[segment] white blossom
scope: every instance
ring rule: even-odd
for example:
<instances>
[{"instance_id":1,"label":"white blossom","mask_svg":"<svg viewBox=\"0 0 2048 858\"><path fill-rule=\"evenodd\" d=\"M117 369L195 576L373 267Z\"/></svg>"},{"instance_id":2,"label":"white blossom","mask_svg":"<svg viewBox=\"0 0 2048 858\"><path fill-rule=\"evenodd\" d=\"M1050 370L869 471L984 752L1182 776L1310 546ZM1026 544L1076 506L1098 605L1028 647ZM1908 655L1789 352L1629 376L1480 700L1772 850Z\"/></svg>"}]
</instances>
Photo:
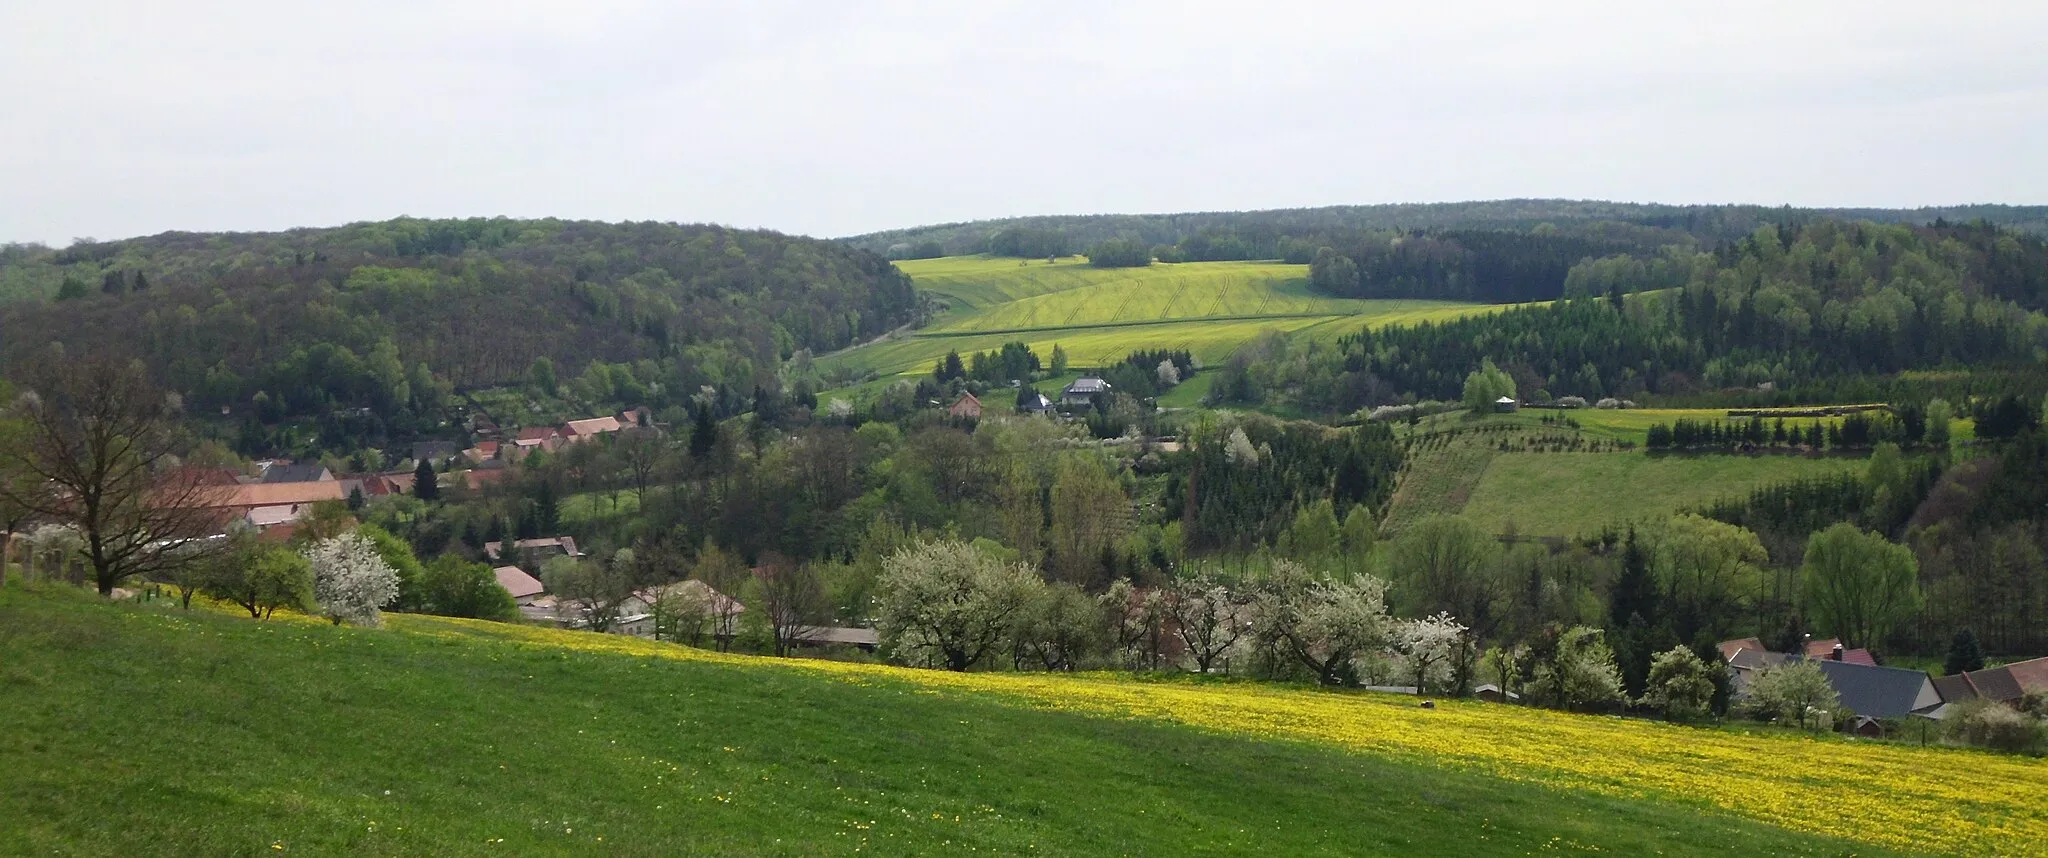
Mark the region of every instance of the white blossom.
<instances>
[{"instance_id":1,"label":"white blossom","mask_svg":"<svg viewBox=\"0 0 2048 858\"><path fill-rule=\"evenodd\" d=\"M1453 661L1459 646L1463 645L1466 627L1459 623L1446 611L1433 616L1400 622L1395 631L1395 644L1404 661L1407 676L1416 680L1419 693L1432 686L1442 687L1450 681Z\"/></svg>"},{"instance_id":2,"label":"white blossom","mask_svg":"<svg viewBox=\"0 0 2048 858\"><path fill-rule=\"evenodd\" d=\"M1241 427L1237 427L1232 429L1225 446L1225 457L1233 465L1256 466L1259 461L1259 450L1254 447Z\"/></svg>"},{"instance_id":3,"label":"white blossom","mask_svg":"<svg viewBox=\"0 0 2048 858\"><path fill-rule=\"evenodd\" d=\"M373 627L381 625L380 607L394 601L398 595L398 580L396 572L381 556L371 541L356 533L351 532L318 543L307 549L305 555L313 570L315 579L315 599L328 617L338 623L344 622Z\"/></svg>"}]
</instances>

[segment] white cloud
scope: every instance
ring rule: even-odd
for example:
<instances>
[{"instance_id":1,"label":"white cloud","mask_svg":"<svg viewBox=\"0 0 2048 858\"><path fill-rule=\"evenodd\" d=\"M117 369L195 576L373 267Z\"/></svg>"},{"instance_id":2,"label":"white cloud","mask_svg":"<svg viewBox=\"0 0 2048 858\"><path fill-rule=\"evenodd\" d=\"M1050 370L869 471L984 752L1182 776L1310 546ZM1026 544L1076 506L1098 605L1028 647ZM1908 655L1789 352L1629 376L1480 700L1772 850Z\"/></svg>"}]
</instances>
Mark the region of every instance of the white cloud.
<instances>
[{"instance_id":1,"label":"white cloud","mask_svg":"<svg viewBox=\"0 0 2048 858\"><path fill-rule=\"evenodd\" d=\"M394 216L496 214L721 222L830 235L939 221L1034 213L1153 211L1536 196L1853 206L2048 200L2048 68L2038 49L2048 10L2036 4L1739 3L1686 12L1664 4L1030 3L797 2L729 4L358 3L320 8L261 2L9 4L0 14L8 50L0 51L0 239L102 238L175 229L268 229Z\"/></svg>"}]
</instances>

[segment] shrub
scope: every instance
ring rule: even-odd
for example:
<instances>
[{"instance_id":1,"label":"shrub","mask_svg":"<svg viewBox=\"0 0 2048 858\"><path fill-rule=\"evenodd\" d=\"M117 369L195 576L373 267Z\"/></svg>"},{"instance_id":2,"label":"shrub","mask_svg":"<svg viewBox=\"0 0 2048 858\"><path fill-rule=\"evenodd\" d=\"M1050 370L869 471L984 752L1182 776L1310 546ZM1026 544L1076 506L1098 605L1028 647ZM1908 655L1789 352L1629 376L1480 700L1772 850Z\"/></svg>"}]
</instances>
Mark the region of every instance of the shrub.
<instances>
[{"instance_id":1,"label":"shrub","mask_svg":"<svg viewBox=\"0 0 2048 858\"><path fill-rule=\"evenodd\" d=\"M1612 397L1599 399L1593 406L1598 409L1611 410L1621 408L1621 401Z\"/></svg>"},{"instance_id":2,"label":"shrub","mask_svg":"<svg viewBox=\"0 0 2048 858\"><path fill-rule=\"evenodd\" d=\"M2044 743L2043 725L2040 719L1986 699L1978 698L1957 704L1944 718L1944 728L1951 739L1965 744L2012 753L2022 753L2034 750Z\"/></svg>"},{"instance_id":3,"label":"shrub","mask_svg":"<svg viewBox=\"0 0 2048 858\"><path fill-rule=\"evenodd\" d=\"M1575 396L1566 396L1556 400L1556 407L1563 409L1581 409L1587 407L1587 402L1583 397Z\"/></svg>"}]
</instances>

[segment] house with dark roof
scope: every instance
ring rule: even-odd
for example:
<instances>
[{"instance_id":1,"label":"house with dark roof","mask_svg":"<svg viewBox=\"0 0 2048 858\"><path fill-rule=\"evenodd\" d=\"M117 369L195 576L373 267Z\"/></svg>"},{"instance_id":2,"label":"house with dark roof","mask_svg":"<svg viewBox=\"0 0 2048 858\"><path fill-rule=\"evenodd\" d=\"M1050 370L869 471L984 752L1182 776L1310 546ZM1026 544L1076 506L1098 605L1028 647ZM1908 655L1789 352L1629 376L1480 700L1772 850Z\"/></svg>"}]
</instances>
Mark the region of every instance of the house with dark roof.
<instances>
[{"instance_id":1,"label":"house with dark roof","mask_svg":"<svg viewBox=\"0 0 2048 858\"><path fill-rule=\"evenodd\" d=\"M335 477L329 469L318 463L294 464L274 462L263 468L260 484L271 484L317 482L334 481Z\"/></svg>"},{"instance_id":2,"label":"house with dark roof","mask_svg":"<svg viewBox=\"0 0 2048 858\"><path fill-rule=\"evenodd\" d=\"M1068 408L1093 407L1097 400L1111 392L1112 386L1101 378L1089 376L1080 378L1063 388L1060 399L1060 405Z\"/></svg>"},{"instance_id":3,"label":"house with dark roof","mask_svg":"<svg viewBox=\"0 0 2048 858\"><path fill-rule=\"evenodd\" d=\"M1930 715L1944 703L1931 678L1923 671L1867 665L1829 659L1814 660L1838 694L1841 705L1859 715L1877 718L1901 718L1916 714Z\"/></svg>"},{"instance_id":4,"label":"house with dark roof","mask_svg":"<svg viewBox=\"0 0 2048 858\"><path fill-rule=\"evenodd\" d=\"M573 537L557 537L516 540L513 544L512 559L535 568L554 556L583 557ZM484 544L486 558L493 562L499 562L504 554L502 540Z\"/></svg>"},{"instance_id":5,"label":"house with dark roof","mask_svg":"<svg viewBox=\"0 0 2048 858\"><path fill-rule=\"evenodd\" d=\"M461 455L463 448L462 444L452 441L422 441L411 444L411 455L414 460L427 460L435 462L437 466Z\"/></svg>"},{"instance_id":6,"label":"house with dark roof","mask_svg":"<svg viewBox=\"0 0 2048 858\"><path fill-rule=\"evenodd\" d=\"M1025 388L1020 391L1016 406L1018 412L1025 414L1044 414L1055 409L1053 402L1035 389Z\"/></svg>"}]
</instances>

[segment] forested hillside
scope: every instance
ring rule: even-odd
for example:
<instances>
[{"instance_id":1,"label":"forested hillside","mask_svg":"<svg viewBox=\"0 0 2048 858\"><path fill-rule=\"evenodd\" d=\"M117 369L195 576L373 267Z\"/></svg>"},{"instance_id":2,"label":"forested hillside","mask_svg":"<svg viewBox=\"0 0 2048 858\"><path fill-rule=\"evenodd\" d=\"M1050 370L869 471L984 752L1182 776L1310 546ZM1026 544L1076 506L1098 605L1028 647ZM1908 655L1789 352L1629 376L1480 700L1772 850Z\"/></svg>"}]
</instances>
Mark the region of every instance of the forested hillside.
<instances>
[{"instance_id":1,"label":"forested hillside","mask_svg":"<svg viewBox=\"0 0 2048 858\"><path fill-rule=\"evenodd\" d=\"M67 354L128 353L144 359L159 380L197 406L255 410L266 422L359 406L396 429L434 415L449 390L503 385L543 376L543 388L587 374L601 399L656 406L694 395L707 384L735 403L749 401L756 386L774 387L780 363L799 350L835 350L910 322L918 304L908 280L879 256L835 243L716 226L495 219L439 220L402 219L334 228L235 234L176 233L63 248L13 245L0 252L0 373L10 373L60 346Z\"/></svg>"},{"instance_id":2,"label":"forested hillside","mask_svg":"<svg viewBox=\"0 0 2048 858\"><path fill-rule=\"evenodd\" d=\"M1547 224L1554 228L1602 223L1625 224L1692 236L1708 242L1737 239L1762 225L1795 224L1830 217L1907 224L1980 220L2036 234L2048 234L2048 206L1972 205L1910 209L1803 209L1746 205L1664 205L1581 200L1522 199L1449 203L1346 206L1238 212L1023 217L925 226L866 234L845 239L856 246L902 258L991 252L1003 255L1037 256L1077 252L1095 243L1117 238L1138 240L1153 245L1178 245L1192 238L1208 246L1256 246L1283 237L1339 232L1433 229L1529 231ZM1278 258L1281 254L1269 252L1262 256L1196 256L1192 259Z\"/></svg>"},{"instance_id":3,"label":"forested hillside","mask_svg":"<svg viewBox=\"0 0 2048 858\"><path fill-rule=\"evenodd\" d=\"M1349 410L1408 399L1456 399L1469 372L1488 359L1513 378L1523 396L1637 399L1647 394L1684 398L1709 391L1746 388L1761 402L1823 401L1856 390L1890 399L1901 371L1968 365L1978 370L2027 369L2048 345L2048 320L2037 311L2048 303L2048 243L1984 225L1919 227L1824 221L1805 226L1765 227L1709 253L1665 251L1584 260L1565 273L1564 285L1580 298L1447 322L1361 331L1333 349L1310 354L1245 352L1224 369L1215 389L1232 402L1288 402L1326 410ZM1318 268L1343 267L1326 259Z\"/></svg>"}]
</instances>

